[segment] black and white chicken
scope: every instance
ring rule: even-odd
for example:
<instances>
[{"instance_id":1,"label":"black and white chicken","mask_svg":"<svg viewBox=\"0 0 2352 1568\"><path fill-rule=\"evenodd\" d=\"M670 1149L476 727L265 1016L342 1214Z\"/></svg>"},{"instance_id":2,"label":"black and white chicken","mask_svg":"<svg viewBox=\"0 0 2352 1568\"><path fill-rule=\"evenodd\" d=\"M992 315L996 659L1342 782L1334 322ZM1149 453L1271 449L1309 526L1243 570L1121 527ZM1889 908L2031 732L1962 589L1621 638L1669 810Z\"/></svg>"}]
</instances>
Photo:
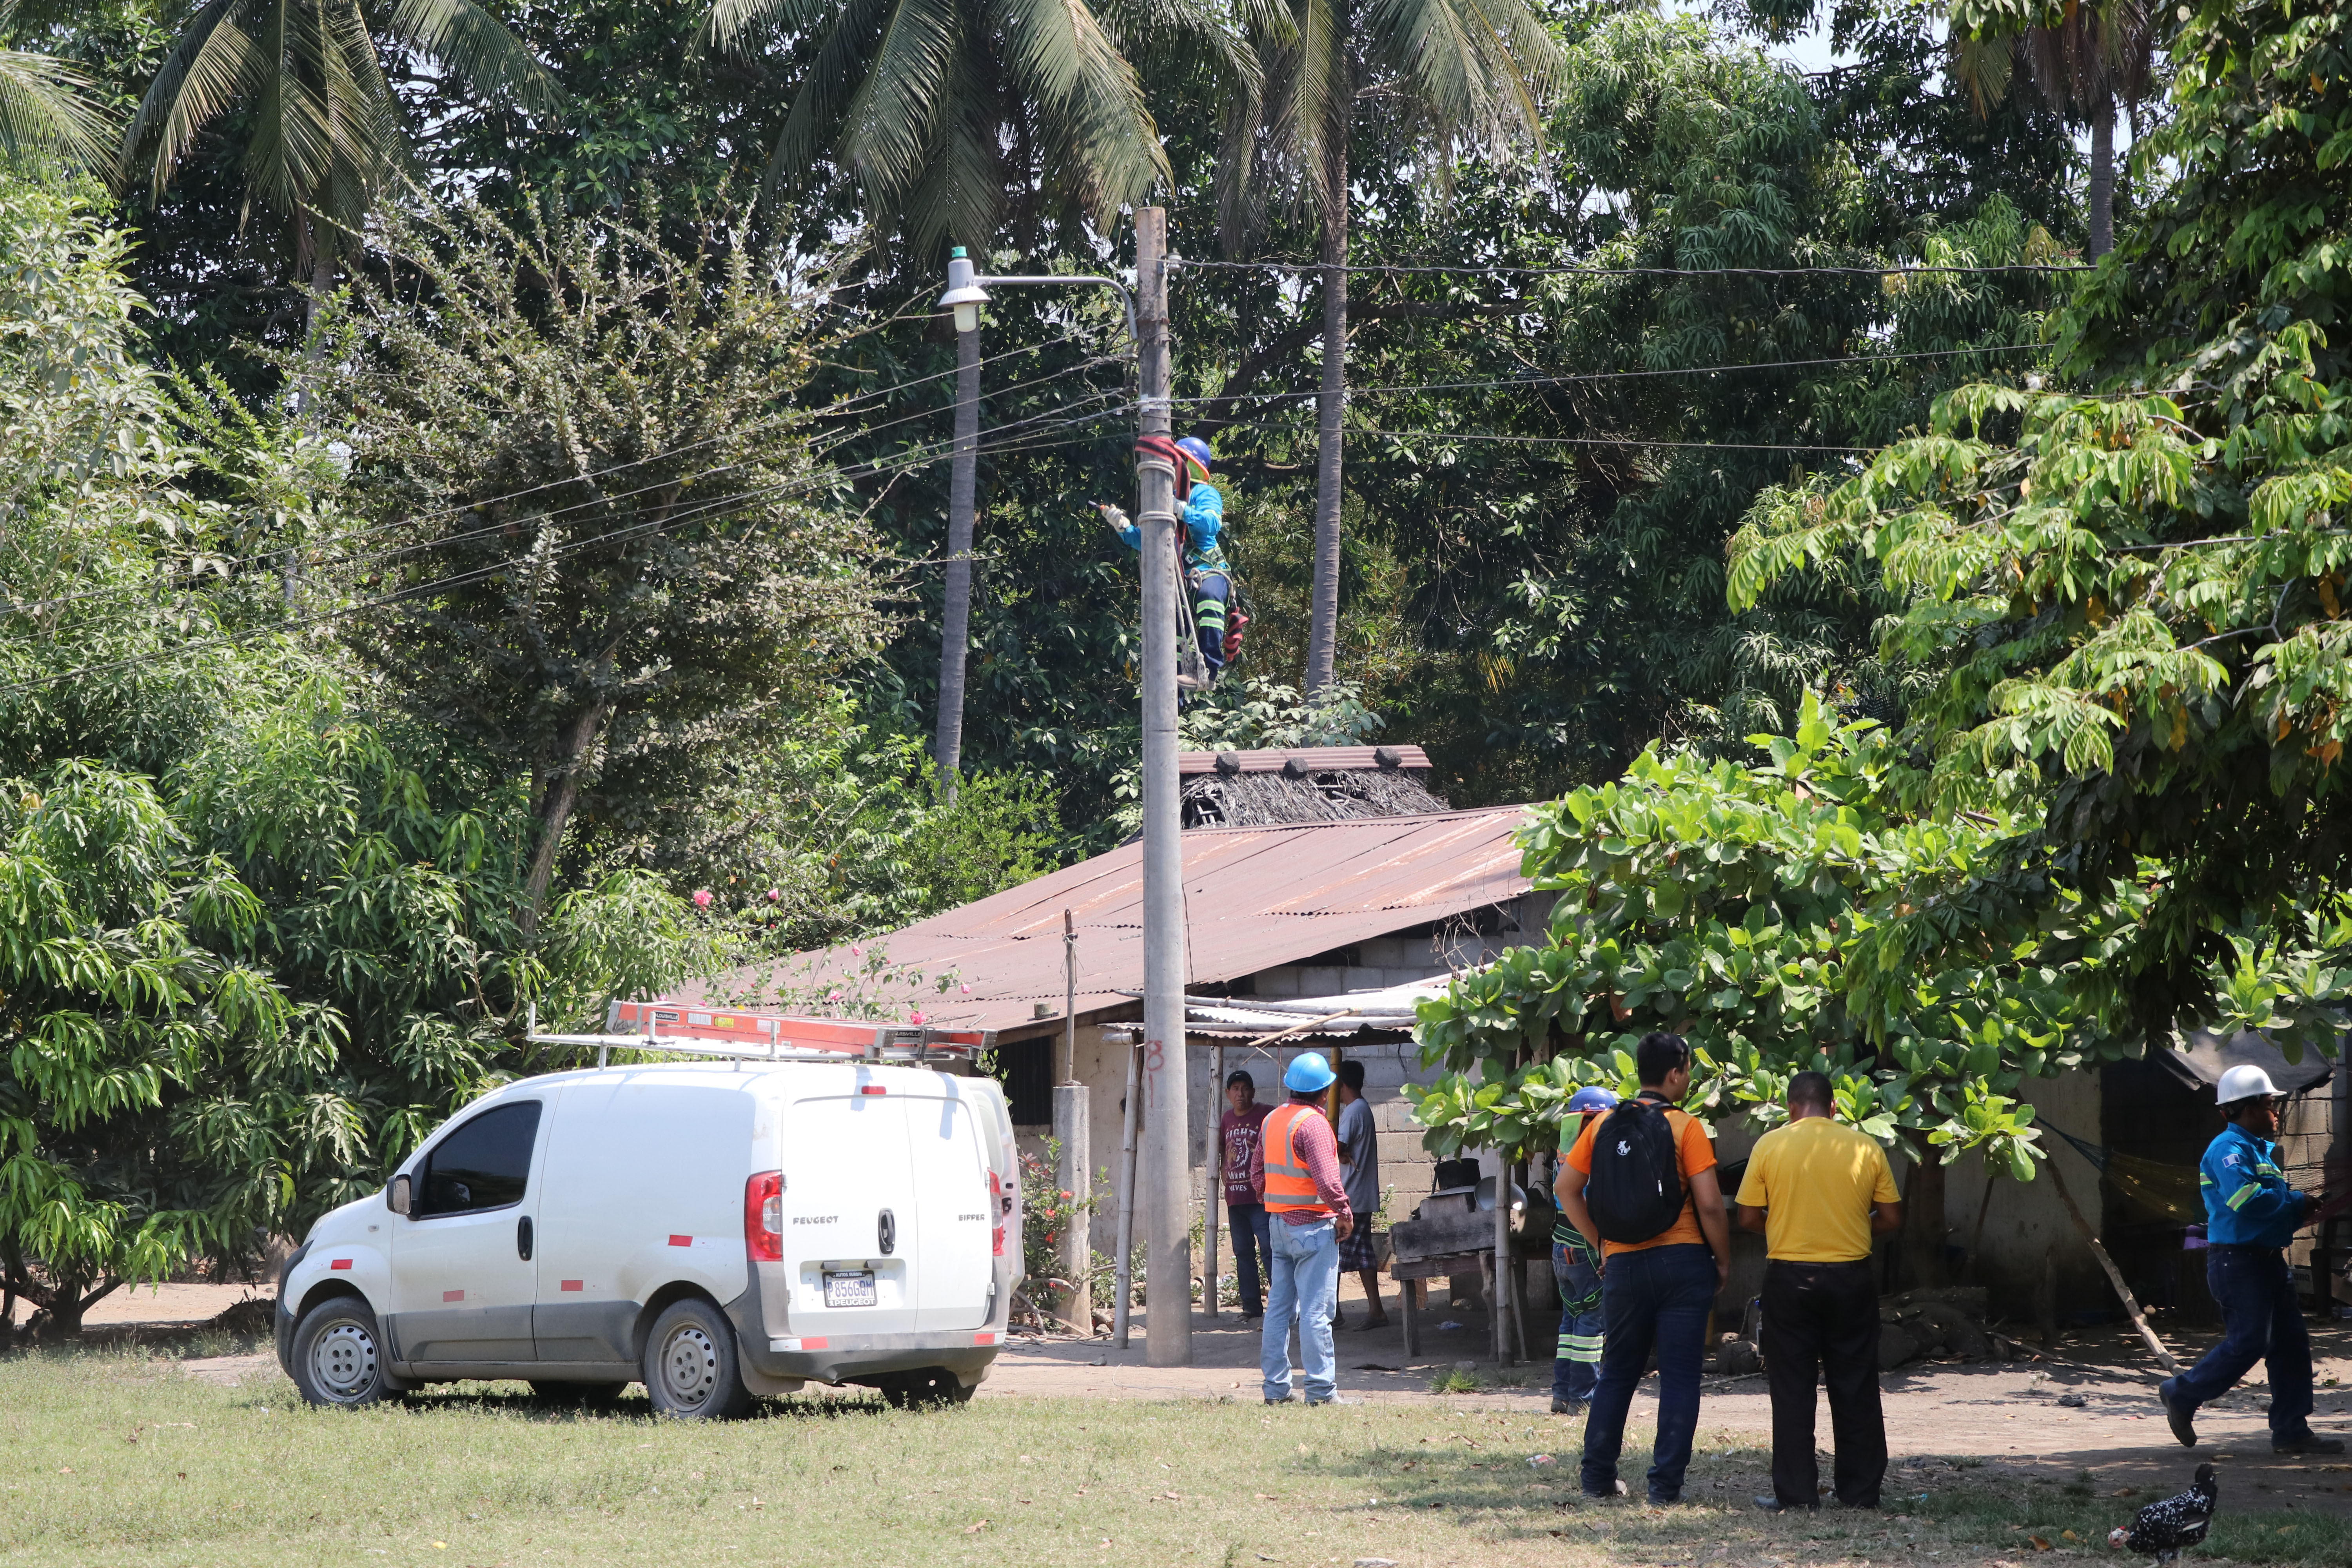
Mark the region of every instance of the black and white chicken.
<instances>
[{"instance_id":1,"label":"black and white chicken","mask_svg":"<svg viewBox=\"0 0 2352 1568\"><path fill-rule=\"evenodd\" d=\"M2205 1538L2217 1505L2218 1492L2214 1466L2203 1463L2197 1468L2191 1489L2141 1508L2129 1526L2118 1527L2108 1534L2109 1545L2153 1557L2158 1563L2170 1563L2182 1549L2200 1543Z\"/></svg>"}]
</instances>

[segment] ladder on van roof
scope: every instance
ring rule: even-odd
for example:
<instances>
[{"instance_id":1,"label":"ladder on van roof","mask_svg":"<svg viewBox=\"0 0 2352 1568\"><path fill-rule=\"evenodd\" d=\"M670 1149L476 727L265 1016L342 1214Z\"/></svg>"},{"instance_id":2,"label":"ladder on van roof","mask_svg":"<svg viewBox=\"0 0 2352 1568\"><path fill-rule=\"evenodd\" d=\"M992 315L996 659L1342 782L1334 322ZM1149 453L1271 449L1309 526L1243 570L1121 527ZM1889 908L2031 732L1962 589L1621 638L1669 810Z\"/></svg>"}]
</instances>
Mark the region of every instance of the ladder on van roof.
<instances>
[{"instance_id":1,"label":"ladder on van roof","mask_svg":"<svg viewBox=\"0 0 2352 1568\"><path fill-rule=\"evenodd\" d=\"M740 1061L778 1062L842 1061L845 1058L887 1064L969 1068L995 1041L994 1030L957 1030L859 1020L800 1018L752 1010L715 1008L662 1000L614 1003L608 1011L604 1034L542 1034L538 1031L535 1003L529 1011L528 1038L533 1043L596 1047L599 1067L607 1066L612 1051L650 1052Z\"/></svg>"}]
</instances>

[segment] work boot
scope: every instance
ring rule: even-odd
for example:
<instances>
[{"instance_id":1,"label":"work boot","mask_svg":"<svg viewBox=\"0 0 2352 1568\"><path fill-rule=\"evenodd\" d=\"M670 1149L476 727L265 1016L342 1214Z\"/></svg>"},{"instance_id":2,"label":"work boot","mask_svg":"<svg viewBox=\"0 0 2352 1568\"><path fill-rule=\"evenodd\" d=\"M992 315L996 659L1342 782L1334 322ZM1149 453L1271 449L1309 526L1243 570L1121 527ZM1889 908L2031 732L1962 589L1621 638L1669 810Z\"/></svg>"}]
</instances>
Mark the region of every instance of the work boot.
<instances>
[{"instance_id":1,"label":"work boot","mask_svg":"<svg viewBox=\"0 0 2352 1568\"><path fill-rule=\"evenodd\" d=\"M1786 1504L1780 1501L1776 1495L1767 1494L1754 1497L1752 1502L1757 1509L1772 1513L1787 1511L1819 1511L1819 1503Z\"/></svg>"},{"instance_id":2,"label":"work boot","mask_svg":"<svg viewBox=\"0 0 2352 1568\"><path fill-rule=\"evenodd\" d=\"M2274 1434L2272 1445L2273 1454L2315 1455L2340 1455L2346 1451L2346 1443L2341 1439L2325 1436L2307 1431L2298 1436L2284 1438Z\"/></svg>"},{"instance_id":3,"label":"work boot","mask_svg":"<svg viewBox=\"0 0 2352 1568\"><path fill-rule=\"evenodd\" d=\"M1571 1415L1585 1413L1588 1408L1588 1401L1563 1397L1555 1395L1551 1400L1550 1410L1552 1414Z\"/></svg>"},{"instance_id":4,"label":"work boot","mask_svg":"<svg viewBox=\"0 0 2352 1568\"><path fill-rule=\"evenodd\" d=\"M2194 1447L2198 1440L2193 1426L2194 1407L2177 1404L2174 1398L2175 1380L2168 1378L2160 1384L2157 1392L2165 1412L2170 1431L2182 1446Z\"/></svg>"}]
</instances>

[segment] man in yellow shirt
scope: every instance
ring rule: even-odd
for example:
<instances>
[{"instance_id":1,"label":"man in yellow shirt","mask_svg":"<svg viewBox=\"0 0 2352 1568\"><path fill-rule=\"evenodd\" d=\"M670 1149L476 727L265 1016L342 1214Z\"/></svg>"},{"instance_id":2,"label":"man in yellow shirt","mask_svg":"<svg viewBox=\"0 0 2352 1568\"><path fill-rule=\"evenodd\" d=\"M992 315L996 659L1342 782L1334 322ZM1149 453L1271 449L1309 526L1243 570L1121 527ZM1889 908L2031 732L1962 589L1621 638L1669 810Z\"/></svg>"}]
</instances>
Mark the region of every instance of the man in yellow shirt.
<instances>
[{"instance_id":1,"label":"man in yellow shirt","mask_svg":"<svg viewBox=\"0 0 2352 1568\"><path fill-rule=\"evenodd\" d=\"M1790 1121L1758 1141L1735 1200L1740 1226L1766 1237L1769 1258L1761 1294L1762 1344L1773 1415L1772 1495L1756 1498L1757 1506L1770 1510L1819 1507L1819 1476L1815 1455L1815 1385L1825 1381L1833 1428L1833 1494L1846 1507L1876 1508L1887 1458L1877 1367L1880 1325L1871 1256L1873 1235L1900 1228L1903 1210L1885 1152L1872 1138L1835 1121L1833 1090L1826 1074L1804 1071L1792 1077L1786 1093Z\"/></svg>"}]
</instances>

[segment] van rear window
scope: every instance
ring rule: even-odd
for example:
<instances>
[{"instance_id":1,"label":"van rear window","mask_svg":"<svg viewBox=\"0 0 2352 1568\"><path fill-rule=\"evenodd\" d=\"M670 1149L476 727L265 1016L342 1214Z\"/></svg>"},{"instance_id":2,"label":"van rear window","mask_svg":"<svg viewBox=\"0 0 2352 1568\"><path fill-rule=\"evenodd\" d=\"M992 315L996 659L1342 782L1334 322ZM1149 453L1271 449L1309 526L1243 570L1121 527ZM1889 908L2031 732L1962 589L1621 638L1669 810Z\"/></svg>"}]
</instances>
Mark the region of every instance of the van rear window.
<instances>
[{"instance_id":1,"label":"van rear window","mask_svg":"<svg viewBox=\"0 0 2352 1568\"><path fill-rule=\"evenodd\" d=\"M535 1100L498 1106L465 1122L445 1138L429 1156L424 1176L422 1215L467 1213L511 1205L523 1201L541 1104Z\"/></svg>"}]
</instances>

